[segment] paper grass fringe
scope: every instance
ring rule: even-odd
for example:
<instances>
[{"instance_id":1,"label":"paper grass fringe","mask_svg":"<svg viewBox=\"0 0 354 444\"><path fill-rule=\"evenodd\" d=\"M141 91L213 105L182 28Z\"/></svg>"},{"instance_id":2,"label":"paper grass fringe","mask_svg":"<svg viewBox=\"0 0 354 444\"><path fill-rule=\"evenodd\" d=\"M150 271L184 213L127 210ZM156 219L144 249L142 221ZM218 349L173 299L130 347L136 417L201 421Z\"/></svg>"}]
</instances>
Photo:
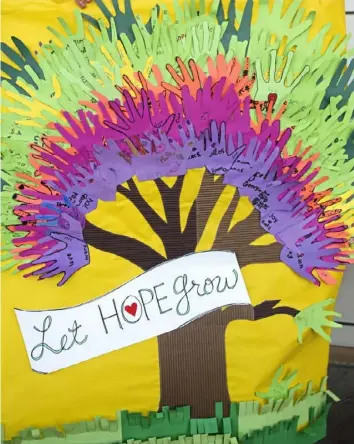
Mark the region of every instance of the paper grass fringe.
<instances>
[{"instance_id":1,"label":"paper grass fringe","mask_svg":"<svg viewBox=\"0 0 354 444\"><path fill-rule=\"evenodd\" d=\"M326 436L326 421L330 405L327 401L324 379L320 392L312 393L311 388L296 402L293 398L278 400L272 400L262 407L255 401L250 402L232 403L230 407L230 417L224 419L222 403L215 403L215 417L204 419L191 419L189 406L172 409L164 407L160 413L151 412L148 417L135 413L130 413L126 411L118 411L115 420L110 420L99 417L92 421L88 421L63 425L60 432L57 428L47 428L43 429L29 428L20 432L17 438L3 442L17 444L39 441L45 443L66 441L79 442L103 443L126 442L130 444L145 442L161 444L169 442L178 442L182 444L190 444L208 442L215 442L215 444L231 443L260 443L288 442L311 444ZM298 431L301 426L302 432Z\"/></svg>"}]
</instances>

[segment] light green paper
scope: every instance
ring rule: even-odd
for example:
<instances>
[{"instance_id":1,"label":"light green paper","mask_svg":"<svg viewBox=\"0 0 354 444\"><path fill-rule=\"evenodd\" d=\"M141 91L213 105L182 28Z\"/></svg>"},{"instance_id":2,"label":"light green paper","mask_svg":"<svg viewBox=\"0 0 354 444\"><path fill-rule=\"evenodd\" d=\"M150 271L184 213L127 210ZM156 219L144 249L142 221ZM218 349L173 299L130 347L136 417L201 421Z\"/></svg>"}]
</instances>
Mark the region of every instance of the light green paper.
<instances>
[{"instance_id":1,"label":"light green paper","mask_svg":"<svg viewBox=\"0 0 354 444\"><path fill-rule=\"evenodd\" d=\"M298 417L298 425L303 427L308 423L320 417L323 413L326 407L327 397L326 390L327 376L322 380L319 392L313 392L312 387L312 382L308 383L306 390L298 400L294 401L294 390L290 393L288 397L283 399L269 399L269 402L263 406L256 401L247 402L243 402L236 404L232 404L230 413L231 419L234 423L236 417L238 421L234 425L234 430L236 430L238 438L242 441L244 437L250 434L255 430L260 430L265 427L271 427L282 421L291 421L293 418Z\"/></svg>"},{"instance_id":2,"label":"light green paper","mask_svg":"<svg viewBox=\"0 0 354 444\"><path fill-rule=\"evenodd\" d=\"M301 388L301 384L298 384L291 388L290 386L297 374L297 371L292 372L291 374L281 380L281 375L283 372L284 367L282 365L277 371L274 376L271 385L269 389L266 393L256 392L256 395L261 398L268 400L280 400L288 398L292 398L297 390Z\"/></svg>"},{"instance_id":3,"label":"light green paper","mask_svg":"<svg viewBox=\"0 0 354 444\"><path fill-rule=\"evenodd\" d=\"M290 51L287 55L286 64L283 71L280 76L278 76L277 67L277 50L271 50L270 55L270 67L269 80L265 79L261 57L256 60L257 87L257 91L255 95L255 100L259 100L264 101L268 100L268 95L272 93L277 93L279 103L284 102L299 84L303 78L310 70L310 66L305 66L300 74L289 84L287 84L286 80L288 76L294 55L294 51Z\"/></svg>"},{"instance_id":4,"label":"light green paper","mask_svg":"<svg viewBox=\"0 0 354 444\"><path fill-rule=\"evenodd\" d=\"M328 316L332 316L341 317L341 314L337 312L328 310L324 307L334 304L335 300L331 298L315 303L299 312L299 314L295 316L294 320L298 328L298 342L302 345L304 332L309 329L311 329L322 337L326 340L330 342L331 339L329 335L324 331L324 327L339 328L343 326L327 319Z\"/></svg>"},{"instance_id":5,"label":"light green paper","mask_svg":"<svg viewBox=\"0 0 354 444\"><path fill-rule=\"evenodd\" d=\"M313 18L310 14L303 22L296 23L296 18L298 14L302 14L300 6L303 0L293 0L283 15L282 13L284 4L284 0L275 0L273 7L271 11L268 9L270 4L268 0L259 0L259 4L258 19L256 23L252 25L251 32L251 40L255 35L259 35L263 31L267 31L271 34L277 36L278 41L281 41L285 36L288 42L290 42L300 35L304 34L311 26L313 22ZM295 20L296 25L292 25Z\"/></svg>"}]
</instances>

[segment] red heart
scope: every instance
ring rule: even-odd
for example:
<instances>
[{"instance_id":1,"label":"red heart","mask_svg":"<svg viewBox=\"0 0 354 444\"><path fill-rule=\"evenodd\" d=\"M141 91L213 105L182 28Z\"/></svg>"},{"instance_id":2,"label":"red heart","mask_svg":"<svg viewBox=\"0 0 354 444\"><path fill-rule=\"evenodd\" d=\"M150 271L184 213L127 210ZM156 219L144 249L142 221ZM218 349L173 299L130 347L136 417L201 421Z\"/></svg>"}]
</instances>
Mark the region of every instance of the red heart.
<instances>
[{"instance_id":1,"label":"red heart","mask_svg":"<svg viewBox=\"0 0 354 444\"><path fill-rule=\"evenodd\" d=\"M132 305L127 305L124 307L125 311L129 313L130 315L135 316L137 311L138 305L137 307L137 303L133 302L135 303L130 304Z\"/></svg>"}]
</instances>

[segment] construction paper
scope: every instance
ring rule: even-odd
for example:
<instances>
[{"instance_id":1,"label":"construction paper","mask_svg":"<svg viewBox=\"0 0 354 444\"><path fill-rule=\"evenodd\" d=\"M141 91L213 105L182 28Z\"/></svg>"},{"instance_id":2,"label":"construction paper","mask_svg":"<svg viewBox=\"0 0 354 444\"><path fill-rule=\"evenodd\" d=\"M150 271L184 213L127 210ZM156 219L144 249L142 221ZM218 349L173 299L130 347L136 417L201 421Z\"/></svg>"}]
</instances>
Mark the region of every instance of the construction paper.
<instances>
[{"instance_id":1,"label":"construction paper","mask_svg":"<svg viewBox=\"0 0 354 444\"><path fill-rule=\"evenodd\" d=\"M236 15L236 9L235 0L231 0L228 7L227 14L228 21L227 26L223 35L221 42L225 50L228 50L230 47L230 41L232 37L236 36L239 42L249 42L250 38L251 23L252 19L253 5L253 0L247 0L245 7L242 14L241 22L237 29L235 25ZM223 6L223 2L220 1L218 7L217 15L219 23L223 22L225 18L225 14Z\"/></svg>"},{"instance_id":2,"label":"construction paper","mask_svg":"<svg viewBox=\"0 0 354 444\"><path fill-rule=\"evenodd\" d=\"M218 308L232 304L249 304L250 300L234 253L222 252L207 252L190 255L173 261L167 262L103 296L79 306L53 311L32 312L15 309L32 369L42 373L49 373L133 344L177 329ZM52 237L65 245L65 254L55 248L33 264L54 263L33 273L42 279L47 275L54 276L64 271L64 276L59 285L63 284L73 274L72 270L87 265L89 261L88 247L82 241L60 234L52 233ZM72 333L72 339L66 332ZM154 301L154 306L147 306Z\"/></svg>"},{"instance_id":3,"label":"construction paper","mask_svg":"<svg viewBox=\"0 0 354 444\"><path fill-rule=\"evenodd\" d=\"M328 310L326 307L333 304L335 301L332 299L327 299L327 300L316 303L308 307L295 316L294 321L296 322L298 329L298 340L301 345L303 340L303 336L306 329L311 329L325 339L325 340L330 341L330 336L324 331L324 327L339 328L343 325L327 319L328 316L332 316L341 317L341 314L337 312Z\"/></svg>"},{"instance_id":4,"label":"construction paper","mask_svg":"<svg viewBox=\"0 0 354 444\"><path fill-rule=\"evenodd\" d=\"M308 382L305 392L300 396L298 400L294 400L294 393L301 387L294 385L290 391L288 386L296 371L286 377L279 388L277 383L277 379L281 374L282 367L276 373L273 379L273 386L281 389L275 392L276 398L269 398L266 404L262 405L257 401L244 402L239 404L232 405L231 412L231 419L236 409L238 422L233 424L237 431L237 436L241 439L246 435L251 434L254 429L260 430L264 427L274 426L281 421L288 421L296 418L297 426L304 426L309 423L311 424L314 418L321 418L324 412L328 411L329 404L327 404L326 383L326 378L322 379L320 392L313 391L313 386L312 381ZM283 397L276 397L282 392Z\"/></svg>"},{"instance_id":5,"label":"construction paper","mask_svg":"<svg viewBox=\"0 0 354 444\"><path fill-rule=\"evenodd\" d=\"M241 137L237 147L241 147L236 160L232 163L231 167L225 176L224 183L225 183L241 187L242 189L241 193L247 195L253 196L262 192L264 185L264 180L276 159L279 155L279 148L274 146L271 142L268 142L265 147L261 150L261 142L256 138L253 139L247 147L243 144L243 138ZM263 187L261 188L257 187L254 183L257 179L263 182Z\"/></svg>"},{"instance_id":6,"label":"construction paper","mask_svg":"<svg viewBox=\"0 0 354 444\"><path fill-rule=\"evenodd\" d=\"M333 244L333 240L329 239L320 242L316 242L316 231L308 238L302 241L301 252L293 251L287 247L283 247L281 254L282 261L287 264L292 264L291 267L299 273L317 285L321 283L313 276L312 271L316 268L328 270L332 268L331 263L335 262L335 257L340 255L340 248L325 248Z\"/></svg>"},{"instance_id":7,"label":"construction paper","mask_svg":"<svg viewBox=\"0 0 354 444\"><path fill-rule=\"evenodd\" d=\"M315 387L326 372L328 349L321 336L309 333L301 347L297 342L297 326L293 318L305 307L335 295L339 283L328 285L327 271L339 280L345 263L352 260L352 210L350 202L353 166L350 159L353 106L350 96L344 103L336 94L322 110L321 106L326 90L343 57L349 59L345 49L343 4L330 2L256 2L251 12L246 1L219 6L220 2L171 2L158 9L153 2L131 2L133 11L119 3L119 14L112 0L104 0L110 20L102 16L102 9L92 1L85 11L97 21L98 27L83 25L80 12L73 13L73 0L58 2L38 0L33 4L5 0L3 41L16 51L10 36L14 35L26 44L45 75L40 79L34 68L25 71L35 84L19 76L15 86L4 81L3 179L8 183L3 195L2 225L4 246L2 260L4 295L4 327L14 341L3 344L5 390L3 419L9 437L33 424L39 427L92 419L98 412L109 415L117 408L138 412L155 411L165 405L190 405L193 433L216 433L216 424L223 424L223 433L231 433L230 401L254 401L256 392L266 393L275 370L285 364L290 372L299 369L294 385L313 380ZM30 371L13 307L18 306L29 310L66 307L84 303L125 283L154 266L186 254L213 249L235 250L253 303L212 312L180 329L67 369L48 378ZM40 267L53 267L53 263L37 266L54 247L56 255L65 246L50 235L59 232L87 244L91 263L79 269L60 289L55 285L64 275L38 280L33 274ZM205 157L216 147L222 149L235 142L241 132L246 155L254 136L260 144L253 153L251 175L243 177L238 186L225 185L216 168L228 169L227 156ZM192 164L175 168L157 168L155 161L163 159L164 145L186 152L193 146L204 162ZM268 440L274 432L280 441L295 424L270 424L264 419L247 431L247 440ZM283 247L312 261L312 252L326 270L308 268L300 276L298 259L281 261L280 254ZM92 211L80 210L80 201L65 193L75 185L93 200ZM257 98L257 59L261 62L263 80L278 89ZM255 208L250 201L257 198L254 187L269 191L271 208ZM265 231L267 214L281 217L287 226L274 226L274 236ZM306 407L300 427L313 419ZM31 405L18 401L35 390ZM276 51L274 74L269 75L272 51ZM237 21L220 16L221 8ZM307 65L310 70L292 87ZM224 402L215 415L215 400ZM293 418L294 406L290 403L288 421ZM139 170L132 168L137 157L141 162ZM291 212L297 225L287 224ZM116 16L127 22L116 27ZM165 134L173 142L160 143ZM229 46L223 49L224 34ZM215 174L205 173L207 165ZM63 177L65 186L53 172ZM213 58L204 56L207 48ZM13 64L5 54L5 63Z\"/></svg>"},{"instance_id":8,"label":"construction paper","mask_svg":"<svg viewBox=\"0 0 354 444\"><path fill-rule=\"evenodd\" d=\"M145 149L147 149L149 153L144 156L140 155L132 157L132 165L136 172L137 177L141 181L155 179L160 177L164 177L184 175L187 170L187 162L191 152L191 146L184 146L182 147L170 138L163 132L160 129L158 137L152 135L147 139L142 138L141 142Z\"/></svg>"},{"instance_id":9,"label":"construction paper","mask_svg":"<svg viewBox=\"0 0 354 444\"><path fill-rule=\"evenodd\" d=\"M43 265L45 266L32 273L33 276L39 276L39 280L49 278L64 273L63 278L59 281L58 286L63 285L76 271L89 264L90 261L88 245L81 240L61 233L51 232L49 236L58 241L59 245L54 246L52 249L47 250L41 258L33 261L33 265Z\"/></svg>"},{"instance_id":10,"label":"construction paper","mask_svg":"<svg viewBox=\"0 0 354 444\"><path fill-rule=\"evenodd\" d=\"M290 389L290 385L296 376L296 371L285 377L281 378L283 371L283 367L277 370L268 391L266 393L256 392L256 395L261 398L269 400L274 400L285 399L294 395L291 394L301 387L299 383L291 388Z\"/></svg>"},{"instance_id":11,"label":"construction paper","mask_svg":"<svg viewBox=\"0 0 354 444\"><path fill-rule=\"evenodd\" d=\"M334 74L333 75L327 88L321 106L323 109L330 104L330 98L341 96L341 101L337 104L338 108L344 106L348 101L350 97L354 90L354 82L352 76L354 69L354 61L351 60L348 66L348 60L344 58L340 61Z\"/></svg>"},{"instance_id":12,"label":"construction paper","mask_svg":"<svg viewBox=\"0 0 354 444\"><path fill-rule=\"evenodd\" d=\"M111 443L121 441L137 442L130 436L136 436L140 442L156 442L205 443L210 442L230 444L257 442L271 442L282 439L309 444L313 444L317 438L325 436L326 420L331 404L326 402L326 394L322 391L312 394L311 389L306 396L296 406L303 406L309 418L309 424L300 433L297 429L301 414L284 420L276 421L280 416L275 405L264 407L264 413L259 413L259 406L258 402L232 404L233 414L231 418L222 418L222 403L215 403L215 417L206 419L191 419L189 406L179 407L175 409L171 409L166 405L160 413L151 412L146 416L126 411L117 411L114 420L97 417L93 420L62 425L63 432L59 432L56 428L37 429L33 427L20 432L19 436L5 443L18 442L31 443L39 439L45 444L51 442L50 438L63 441L84 442L88 440L92 442L104 442ZM245 435L246 422L252 415L259 425L251 432ZM286 407L280 407L281 411L285 411ZM208 436L208 432L215 435Z\"/></svg>"},{"instance_id":13,"label":"construction paper","mask_svg":"<svg viewBox=\"0 0 354 444\"><path fill-rule=\"evenodd\" d=\"M113 0L112 4L114 8L114 14L112 14L108 8L103 0L96 0L97 5L108 22L113 18L116 27L119 31L119 33L123 33L127 34L130 39L130 41L134 42L134 36L132 32L132 25L137 23L132 9L131 0L125 0L124 5L124 11L121 10L117 0ZM97 20L90 16L84 13L83 16L89 23L97 28L99 27ZM119 36L112 35L112 29L108 27L108 32L110 40Z\"/></svg>"},{"instance_id":14,"label":"construction paper","mask_svg":"<svg viewBox=\"0 0 354 444\"><path fill-rule=\"evenodd\" d=\"M30 66L42 80L44 78L42 69L27 46L21 40L14 36L11 39L13 43L16 47L17 51L10 47L7 43L1 42L1 52L8 57L12 62L16 64L18 68L15 68L4 61L1 67L2 71L9 77L1 77L1 81L8 79L9 83L21 93L27 95L26 91L21 88L16 82L19 77L31 84L36 88L37 86L32 77L28 73L25 68L26 66Z\"/></svg>"},{"instance_id":15,"label":"construction paper","mask_svg":"<svg viewBox=\"0 0 354 444\"><path fill-rule=\"evenodd\" d=\"M70 174L65 177L59 173L54 172L53 174L60 183L49 181L45 182L52 188L68 197L69 201L80 210L84 214L95 209L98 203L98 194L103 197L106 190L105 188L96 188L96 182L89 183L87 182L81 182L80 179Z\"/></svg>"},{"instance_id":16,"label":"construction paper","mask_svg":"<svg viewBox=\"0 0 354 444\"><path fill-rule=\"evenodd\" d=\"M283 9L283 0L275 0L272 6L267 2L263 1L260 3L259 14L261 18L251 29L251 36L259 34L263 31L267 31L271 34L275 34L280 42L286 35L288 42L293 42L295 38L303 34L311 25L313 20L313 16L309 15L302 22L298 21L297 17L303 16L303 10L300 8L301 0L292 1L285 11Z\"/></svg>"},{"instance_id":17,"label":"construction paper","mask_svg":"<svg viewBox=\"0 0 354 444\"><path fill-rule=\"evenodd\" d=\"M269 79L266 80L263 73L262 62L261 58L256 59L257 88L257 92L255 96L255 100L267 100L269 94L276 93L280 103L286 100L294 89L299 85L303 78L310 70L309 66L304 66L295 79L290 84L286 84L286 80L289 73L294 55L293 50L286 54L286 63L283 71L279 78L276 67L277 51L273 49L270 53L270 64Z\"/></svg>"},{"instance_id":18,"label":"construction paper","mask_svg":"<svg viewBox=\"0 0 354 444\"><path fill-rule=\"evenodd\" d=\"M204 166L205 162L205 158L204 154L205 148L205 140L202 134L198 137L197 137L192 123L187 121L184 129L181 125L178 125L178 130L181 141L184 147L188 147L190 149L190 153L186 165L187 169L200 168Z\"/></svg>"}]
</instances>

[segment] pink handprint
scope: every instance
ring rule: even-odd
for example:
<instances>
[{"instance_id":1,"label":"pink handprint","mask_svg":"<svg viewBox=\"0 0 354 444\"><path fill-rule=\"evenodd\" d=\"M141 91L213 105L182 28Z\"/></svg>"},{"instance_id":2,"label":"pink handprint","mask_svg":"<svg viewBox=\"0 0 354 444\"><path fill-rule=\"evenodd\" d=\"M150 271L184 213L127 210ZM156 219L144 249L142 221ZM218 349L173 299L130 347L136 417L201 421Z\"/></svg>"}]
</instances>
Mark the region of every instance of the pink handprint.
<instances>
[{"instance_id":1,"label":"pink handprint","mask_svg":"<svg viewBox=\"0 0 354 444\"><path fill-rule=\"evenodd\" d=\"M154 133L159 128L166 133L168 133L174 121L174 115L171 115L165 108L160 109L156 106L153 116L150 110L148 96L145 90L141 90L141 95L142 101L137 106L130 94L126 91L123 92L124 100L124 107L126 114L122 111L122 107L118 100L109 102L111 107L118 117L118 122L116 123L105 120L104 123L118 134L118 138L122 139L127 138L133 139L145 133Z\"/></svg>"},{"instance_id":2,"label":"pink handprint","mask_svg":"<svg viewBox=\"0 0 354 444\"><path fill-rule=\"evenodd\" d=\"M211 121L223 122L227 122L231 119L232 115L240 106L240 101L233 86L229 87L224 95L222 95L226 80L227 79L223 78L213 86L211 76L206 81L203 89L199 89L195 98L191 95L187 86L182 87L182 98L185 118L192 121L197 135L209 127Z\"/></svg>"}]
</instances>

